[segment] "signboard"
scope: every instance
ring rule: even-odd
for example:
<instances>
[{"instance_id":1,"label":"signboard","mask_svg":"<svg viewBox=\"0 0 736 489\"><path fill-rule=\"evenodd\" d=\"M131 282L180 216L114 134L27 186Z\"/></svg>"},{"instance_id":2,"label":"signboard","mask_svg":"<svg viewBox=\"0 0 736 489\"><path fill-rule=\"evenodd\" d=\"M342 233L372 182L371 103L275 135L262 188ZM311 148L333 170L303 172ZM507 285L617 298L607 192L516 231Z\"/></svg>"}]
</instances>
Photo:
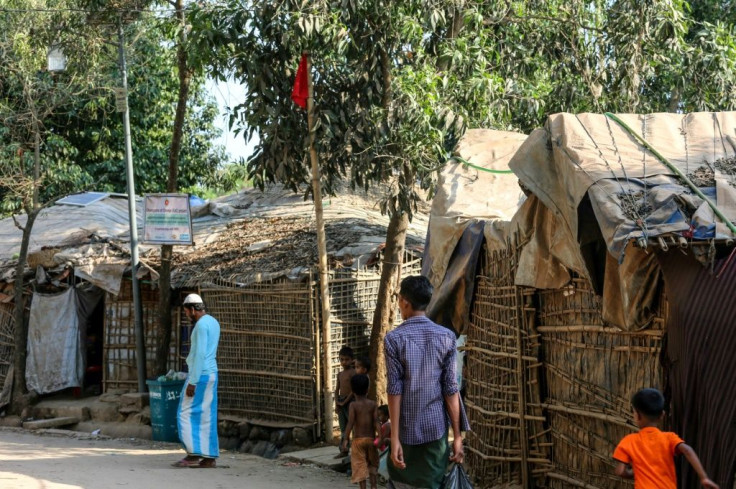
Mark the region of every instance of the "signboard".
<instances>
[{"instance_id":1,"label":"signboard","mask_svg":"<svg viewBox=\"0 0 736 489\"><path fill-rule=\"evenodd\" d=\"M128 109L127 100L127 90L121 87L117 87L112 90L114 90L116 111L119 112L124 112Z\"/></svg>"},{"instance_id":2,"label":"signboard","mask_svg":"<svg viewBox=\"0 0 736 489\"><path fill-rule=\"evenodd\" d=\"M144 205L144 215L143 242L149 244L193 245L190 205L189 204L189 196L185 194L153 194L145 196Z\"/></svg>"}]
</instances>

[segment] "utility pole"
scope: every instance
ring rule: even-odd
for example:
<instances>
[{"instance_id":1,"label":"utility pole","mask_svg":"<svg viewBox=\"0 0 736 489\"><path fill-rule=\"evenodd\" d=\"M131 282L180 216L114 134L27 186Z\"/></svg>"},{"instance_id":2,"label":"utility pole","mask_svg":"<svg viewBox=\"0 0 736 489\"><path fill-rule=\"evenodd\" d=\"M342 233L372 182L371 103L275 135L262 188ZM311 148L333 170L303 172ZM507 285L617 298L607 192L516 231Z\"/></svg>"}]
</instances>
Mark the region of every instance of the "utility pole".
<instances>
[{"instance_id":1,"label":"utility pole","mask_svg":"<svg viewBox=\"0 0 736 489\"><path fill-rule=\"evenodd\" d=\"M146 366L145 339L142 322L142 306L137 272L139 263L138 247L136 203L136 197L134 187L134 176L127 91L127 71L124 46L124 36L122 19L118 18L118 39L119 61L122 79L122 97L124 101L118 109L123 113L128 202L129 214L131 261L132 291L135 327L138 392L146 392Z\"/></svg>"}]
</instances>

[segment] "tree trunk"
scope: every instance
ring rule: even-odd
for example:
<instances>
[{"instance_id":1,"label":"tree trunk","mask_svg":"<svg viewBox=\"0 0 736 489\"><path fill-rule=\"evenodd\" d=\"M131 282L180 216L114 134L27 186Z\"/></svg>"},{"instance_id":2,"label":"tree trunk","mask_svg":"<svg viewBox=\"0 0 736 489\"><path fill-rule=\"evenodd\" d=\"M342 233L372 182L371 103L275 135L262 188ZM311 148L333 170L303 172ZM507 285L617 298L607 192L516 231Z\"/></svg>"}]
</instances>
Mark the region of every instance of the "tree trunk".
<instances>
[{"instance_id":1,"label":"tree trunk","mask_svg":"<svg viewBox=\"0 0 736 489\"><path fill-rule=\"evenodd\" d=\"M374 313L370 344L370 354L371 362L374 367L371 371L371 379L369 397L384 405L386 401L386 369L383 344L385 336L393 324L397 301L394 292L398 287L407 230L409 221L407 212L395 212L391 217L387 232L383 263L376 308Z\"/></svg>"},{"instance_id":2,"label":"tree trunk","mask_svg":"<svg viewBox=\"0 0 736 489\"><path fill-rule=\"evenodd\" d=\"M167 185L167 192L172 193L177 191L178 165L182 142L184 125L192 73L188 65L188 57L186 47L187 36L183 0L176 0L176 16L180 23L179 40L177 48L177 59L179 83L179 91L172 137L169 162L169 173ZM155 366L156 371L163 375L167 371L172 329L171 304L171 262L173 254L173 245L162 245L161 252L161 266L159 278L159 334Z\"/></svg>"},{"instance_id":3,"label":"tree trunk","mask_svg":"<svg viewBox=\"0 0 736 489\"><path fill-rule=\"evenodd\" d=\"M28 324L25 320L24 281L24 271L26 265L32 227L40 209L31 209L27 205L27 220L23 229L22 240L16 270L14 300L14 341L15 345L14 358L14 378L11 411L19 416L28 403L27 395L28 391L25 378L28 340Z\"/></svg>"}]
</instances>

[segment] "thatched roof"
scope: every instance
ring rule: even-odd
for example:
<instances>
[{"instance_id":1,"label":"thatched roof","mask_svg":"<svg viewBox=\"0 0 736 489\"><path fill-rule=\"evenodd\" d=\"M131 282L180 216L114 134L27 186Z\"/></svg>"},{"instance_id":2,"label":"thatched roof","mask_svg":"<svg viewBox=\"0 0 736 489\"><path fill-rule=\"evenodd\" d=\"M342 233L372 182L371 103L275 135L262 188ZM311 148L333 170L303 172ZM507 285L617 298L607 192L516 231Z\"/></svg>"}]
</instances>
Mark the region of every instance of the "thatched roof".
<instances>
[{"instance_id":1,"label":"thatched roof","mask_svg":"<svg viewBox=\"0 0 736 489\"><path fill-rule=\"evenodd\" d=\"M189 287L227 283L242 284L285 276L296 278L317 266L317 239L313 204L300 196L279 187L274 187L264 193L254 189L249 189L213 202L205 210L207 214L195 220L195 246L176 255L172 275L172 287ZM361 268L372 263L385 242L388 217L380 214L375 196L362 192L343 191L339 196L324 199L324 210L328 254L331 268ZM427 224L426 209L414 215L407 237L407 246L419 251L423 245Z\"/></svg>"},{"instance_id":2,"label":"thatched roof","mask_svg":"<svg viewBox=\"0 0 736 489\"><path fill-rule=\"evenodd\" d=\"M225 281L241 283L271 279L313 268L317 262L314 205L301 196L279 186L273 186L263 191L247 189L192 209L195 246L174 248L174 265L172 269L172 285L176 287L208 285ZM57 204L43 210L34 224L29 251L29 269L39 265L52 270L73 267L77 275L96 284L113 293L117 293L122 275L130 266L127 197L116 195L106 197L85 207ZM324 198L328 253L333 267L364 267L384 244L388 219L378 209L379 192L368 193L343 190L339 196ZM22 233L11 217L0 221L0 281L13 282ZM423 246L427 225L427 204L421 204L408 231L407 245L419 250ZM157 246L139 245L141 263L155 278L160 258ZM139 235L142 235L142 204L138 201ZM25 215L18 222L25 223Z\"/></svg>"}]
</instances>

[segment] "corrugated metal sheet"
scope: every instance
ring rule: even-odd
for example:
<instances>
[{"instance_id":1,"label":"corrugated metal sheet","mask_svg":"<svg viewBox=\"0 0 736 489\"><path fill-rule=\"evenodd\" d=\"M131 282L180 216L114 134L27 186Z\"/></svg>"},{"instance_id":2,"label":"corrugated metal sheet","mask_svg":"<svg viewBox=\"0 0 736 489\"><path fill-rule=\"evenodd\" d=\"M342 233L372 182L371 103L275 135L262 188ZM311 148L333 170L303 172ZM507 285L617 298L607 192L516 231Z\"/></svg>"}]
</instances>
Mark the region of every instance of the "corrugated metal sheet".
<instances>
[{"instance_id":1,"label":"corrugated metal sheet","mask_svg":"<svg viewBox=\"0 0 736 489\"><path fill-rule=\"evenodd\" d=\"M710 477L723 488L734 487L736 468L736 302L733 297L736 286L736 258L729 263L726 259L716 263L714 274L705 268L690 255L684 256L679 250L659 254L670 306L665 346L662 355L666 378L667 394L671 399L671 428L694 448ZM678 480L681 488L701 487L696 475L684 458L679 460Z\"/></svg>"}]
</instances>

